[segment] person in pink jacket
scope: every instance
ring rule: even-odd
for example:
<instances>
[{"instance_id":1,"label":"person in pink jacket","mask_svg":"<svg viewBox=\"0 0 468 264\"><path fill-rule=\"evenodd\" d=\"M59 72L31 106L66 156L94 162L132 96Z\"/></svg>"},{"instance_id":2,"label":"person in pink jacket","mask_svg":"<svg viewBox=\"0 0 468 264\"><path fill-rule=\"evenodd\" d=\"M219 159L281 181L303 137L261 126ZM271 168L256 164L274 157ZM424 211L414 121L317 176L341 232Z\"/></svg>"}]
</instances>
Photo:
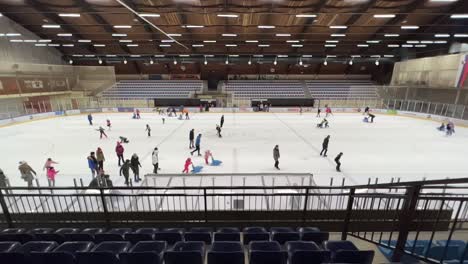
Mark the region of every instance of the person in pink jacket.
<instances>
[{"instance_id":1,"label":"person in pink jacket","mask_svg":"<svg viewBox=\"0 0 468 264\"><path fill-rule=\"evenodd\" d=\"M52 183L50 184L55 187L55 177L58 173L60 171L56 171L54 168L55 167L49 167L47 170L47 176L48 180Z\"/></svg>"},{"instance_id":2,"label":"person in pink jacket","mask_svg":"<svg viewBox=\"0 0 468 264\"><path fill-rule=\"evenodd\" d=\"M48 158L45 163L43 169L44 170L46 170L53 166L53 164L59 164L55 161L54 161L50 158Z\"/></svg>"},{"instance_id":3,"label":"person in pink jacket","mask_svg":"<svg viewBox=\"0 0 468 264\"><path fill-rule=\"evenodd\" d=\"M118 165L120 168L121 164L121 160L123 164L124 162L124 158L123 156L124 152L124 148L120 142L117 142L117 145L115 150L118 158Z\"/></svg>"},{"instance_id":4,"label":"person in pink jacket","mask_svg":"<svg viewBox=\"0 0 468 264\"><path fill-rule=\"evenodd\" d=\"M186 163L185 161L184 169L182 173L187 173L188 175L189 171L189 167L191 164L193 168L193 162L192 164L191 158L187 158Z\"/></svg>"},{"instance_id":5,"label":"person in pink jacket","mask_svg":"<svg viewBox=\"0 0 468 264\"><path fill-rule=\"evenodd\" d=\"M204 159L205 157L205 162L208 166L209 164L209 158L211 157L213 160L212 152L210 150L206 150L205 152Z\"/></svg>"}]
</instances>

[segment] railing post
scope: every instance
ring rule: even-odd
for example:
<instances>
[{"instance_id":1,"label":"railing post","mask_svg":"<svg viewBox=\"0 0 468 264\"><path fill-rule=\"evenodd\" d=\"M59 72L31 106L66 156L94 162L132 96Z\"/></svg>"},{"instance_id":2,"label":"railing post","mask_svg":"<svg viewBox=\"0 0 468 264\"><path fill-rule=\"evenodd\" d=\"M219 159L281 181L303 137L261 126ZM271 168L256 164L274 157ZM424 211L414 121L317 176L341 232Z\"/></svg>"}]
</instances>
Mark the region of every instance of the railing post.
<instances>
[{"instance_id":1,"label":"railing post","mask_svg":"<svg viewBox=\"0 0 468 264\"><path fill-rule=\"evenodd\" d=\"M106 227L109 228L110 228L110 221L109 214L106 201L104 195L104 190L103 188L99 188L101 200L103 208L105 221L106 223Z\"/></svg>"},{"instance_id":2,"label":"railing post","mask_svg":"<svg viewBox=\"0 0 468 264\"><path fill-rule=\"evenodd\" d=\"M206 188L203 189L204 197L204 215L205 221L207 224L208 220L207 218L208 218L207 202L207 193Z\"/></svg>"},{"instance_id":3,"label":"railing post","mask_svg":"<svg viewBox=\"0 0 468 264\"><path fill-rule=\"evenodd\" d=\"M306 221L306 214L308 206L309 194L310 189L308 188L306 188L306 190L304 202L303 212L302 219L303 217L302 222L305 223Z\"/></svg>"},{"instance_id":4,"label":"railing post","mask_svg":"<svg viewBox=\"0 0 468 264\"><path fill-rule=\"evenodd\" d=\"M346 215L344 220L343 229L342 233L341 240L346 240L347 238L347 234L349 227L350 220L352 211L352 207L354 202L355 188L351 188L350 191L348 199L348 202L346 211Z\"/></svg>"},{"instance_id":5,"label":"railing post","mask_svg":"<svg viewBox=\"0 0 468 264\"><path fill-rule=\"evenodd\" d=\"M421 187L420 185L416 185L418 186L408 187L406 191L405 198L400 215L398 222L399 223L398 228L398 238L392 258L392 262L400 262L401 258L404 253L405 246L413 219L414 215L417 205L418 198L420 193Z\"/></svg>"},{"instance_id":6,"label":"railing post","mask_svg":"<svg viewBox=\"0 0 468 264\"><path fill-rule=\"evenodd\" d=\"M2 189L0 189L0 205L2 209L3 213L4 216L9 228L13 228L13 225L10 213L6 204L3 193Z\"/></svg>"}]
</instances>

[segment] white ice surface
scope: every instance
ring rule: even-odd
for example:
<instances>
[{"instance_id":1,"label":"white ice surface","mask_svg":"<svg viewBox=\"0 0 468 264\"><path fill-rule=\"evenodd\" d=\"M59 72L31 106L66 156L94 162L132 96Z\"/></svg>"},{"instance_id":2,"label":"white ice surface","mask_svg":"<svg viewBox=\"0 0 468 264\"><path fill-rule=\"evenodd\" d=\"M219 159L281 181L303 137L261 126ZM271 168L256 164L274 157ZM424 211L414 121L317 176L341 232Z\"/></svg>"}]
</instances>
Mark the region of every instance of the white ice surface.
<instances>
[{"instance_id":1,"label":"white ice surface","mask_svg":"<svg viewBox=\"0 0 468 264\"><path fill-rule=\"evenodd\" d=\"M46 177L42 167L49 156L60 163L55 166L60 172L57 176L57 186L73 186L73 178L83 178L86 185L91 179L86 158L90 152L102 147L106 158L105 167L115 185L123 185L123 178L118 175L119 169L114 149L119 136L127 136L131 142L125 145L125 158L130 158L131 154L138 153L142 167L140 175L152 172L151 153L156 145L159 149L161 173L181 173L186 158L190 156L188 146L188 135L191 128L195 129L196 134L202 133L202 152L208 148L213 152L214 158L223 162L219 167L205 166L202 157L194 157L194 164L204 166L202 173L278 173L273 166L272 149L278 143L281 152L280 167L282 173L313 173L316 183L326 185L332 176L337 183L345 176L347 184L367 183L369 177L378 178L380 182L388 182L393 177L400 177L402 181L429 179L459 178L468 176L468 129L457 126L455 136L448 137L435 129L439 124L431 121L397 116L378 115L374 124L363 123L361 114L338 114L329 118L330 129L318 129L314 126L321 120L310 114L241 113L225 115L225 124L222 132L223 138L217 138L215 127L219 121L221 114L208 113L191 115L191 120L179 120L167 117L164 126L159 115L143 113L141 120L131 120L131 114L94 114L94 126L89 126L85 115L56 118L25 123L0 128L1 166L13 186L26 186L17 169L19 161L25 160L37 171L41 185L46 185ZM107 131L109 139L99 139L98 125L105 127L107 117L113 122L112 131ZM323 137L331 135L328 158L319 157ZM342 173L335 172L334 157L340 152L344 152L342 159ZM145 131L146 123L152 127L152 137L148 138Z\"/></svg>"}]
</instances>

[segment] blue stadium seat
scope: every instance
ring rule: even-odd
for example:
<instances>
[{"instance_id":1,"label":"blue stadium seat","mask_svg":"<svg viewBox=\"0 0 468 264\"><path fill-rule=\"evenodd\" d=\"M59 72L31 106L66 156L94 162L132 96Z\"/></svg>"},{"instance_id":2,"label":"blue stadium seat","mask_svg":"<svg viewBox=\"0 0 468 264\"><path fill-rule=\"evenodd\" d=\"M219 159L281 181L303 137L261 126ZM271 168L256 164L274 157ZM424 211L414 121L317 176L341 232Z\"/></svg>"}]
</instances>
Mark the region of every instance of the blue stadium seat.
<instances>
[{"instance_id":1,"label":"blue stadium seat","mask_svg":"<svg viewBox=\"0 0 468 264\"><path fill-rule=\"evenodd\" d=\"M287 242L286 245L289 257L289 264L313 264L328 263L330 260L330 251L324 251L319 248L315 242L295 241Z\"/></svg>"},{"instance_id":2,"label":"blue stadium seat","mask_svg":"<svg viewBox=\"0 0 468 264\"><path fill-rule=\"evenodd\" d=\"M185 228L181 228L175 227L173 228L164 228L160 231L165 232L175 232L184 233L186 231Z\"/></svg>"},{"instance_id":3,"label":"blue stadium seat","mask_svg":"<svg viewBox=\"0 0 468 264\"><path fill-rule=\"evenodd\" d=\"M1 234L14 234L25 233L28 231L24 228L9 228L2 230L0 233Z\"/></svg>"},{"instance_id":4,"label":"blue stadium seat","mask_svg":"<svg viewBox=\"0 0 468 264\"><path fill-rule=\"evenodd\" d=\"M446 252L445 250L446 246L433 246L435 247L431 247L428 251L427 257L435 260L440 261L441 261L443 257L443 261L455 260L459 260L461 256L458 246L448 246L446 250ZM444 250L445 254L444 256Z\"/></svg>"},{"instance_id":5,"label":"blue stadium seat","mask_svg":"<svg viewBox=\"0 0 468 264\"><path fill-rule=\"evenodd\" d=\"M50 241L31 241L24 244L16 251L21 252L27 254L34 252L49 252L56 248L58 244L56 242Z\"/></svg>"},{"instance_id":6,"label":"blue stadium seat","mask_svg":"<svg viewBox=\"0 0 468 264\"><path fill-rule=\"evenodd\" d=\"M249 244L249 264L287 264L287 252L281 251L281 247L279 243L275 241L254 241Z\"/></svg>"},{"instance_id":7,"label":"blue stadium seat","mask_svg":"<svg viewBox=\"0 0 468 264\"><path fill-rule=\"evenodd\" d=\"M114 228L110 230L106 233L115 234L119 234L123 236L123 235L128 233L132 233L134 231L130 228Z\"/></svg>"},{"instance_id":8,"label":"blue stadium seat","mask_svg":"<svg viewBox=\"0 0 468 264\"><path fill-rule=\"evenodd\" d=\"M153 234L157 232L159 230L156 228L141 228L137 229L135 233L142 234Z\"/></svg>"},{"instance_id":9,"label":"blue stadium seat","mask_svg":"<svg viewBox=\"0 0 468 264\"><path fill-rule=\"evenodd\" d=\"M172 245L180 241L183 241L182 233L178 232L169 232L159 231L154 234L154 240L159 241L165 241L170 245Z\"/></svg>"},{"instance_id":10,"label":"blue stadium seat","mask_svg":"<svg viewBox=\"0 0 468 264\"><path fill-rule=\"evenodd\" d=\"M121 253L126 252L130 249L131 245L129 242L123 241L106 241L108 242L103 242L94 247L91 251L94 252L112 252L113 254L117 254Z\"/></svg>"},{"instance_id":11,"label":"blue stadium seat","mask_svg":"<svg viewBox=\"0 0 468 264\"><path fill-rule=\"evenodd\" d=\"M65 241L94 241L94 235L90 234L82 233L65 233L64 235Z\"/></svg>"},{"instance_id":12,"label":"blue stadium seat","mask_svg":"<svg viewBox=\"0 0 468 264\"><path fill-rule=\"evenodd\" d=\"M266 231L267 230L263 227L247 227L243 229L243 241L244 245L248 245L251 241L269 241L270 239L270 233Z\"/></svg>"},{"instance_id":13,"label":"blue stadium seat","mask_svg":"<svg viewBox=\"0 0 468 264\"><path fill-rule=\"evenodd\" d=\"M0 242L0 253L14 252L22 245L19 242Z\"/></svg>"},{"instance_id":14,"label":"blue stadium seat","mask_svg":"<svg viewBox=\"0 0 468 264\"><path fill-rule=\"evenodd\" d=\"M294 232L296 231L292 228L288 227L271 227L270 230L271 233L277 232L286 233L290 232Z\"/></svg>"},{"instance_id":15,"label":"blue stadium seat","mask_svg":"<svg viewBox=\"0 0 468 264\"><path fill-rule=\"evenodd\" d=\"M240 234L238 231L237 233L231 232L215 232L214 235L213 241L227 241L240 242Z\"/></svg>"},{"instance_id":16,"label":"blue stadium seat","mask_svg":"<svg viewBox=\"0 0 468 264\"><path fill-rule=\"evenodd\" d=\"M125 253L121 253L119 256L120 258L121 264L136 264L134 263L143 264L158 264L163 263L163 254L167 246L166 242L160 241L144 241L138 243L131 248L129 252Z\"/></svg>"},{"instance_id":17,"label":"blue stadium seat","mask_svg":"<svg viewBox=\"0 0 468 264\"><path fill-rule=\"evenodd\" d=\"M29 256L29 255L18 252L8 252L6 253L0 253L0 263L13 264L31 264L31 262Z\"/></svg>"},{"instance_id":18,"label":"blue stadium seat","mask_svg":"<svg viewBox=\"0 0 468 264\"><path fill-rule=\"evenodd\" d=\"M329 238L329 233L327 232L320 232L322 231L314 232L310 232L306 231L308 232L302 232L301 235L301 240L306 241L310 241L314 242L318 245L322 245L323 242L328 240Z\"/></svg>"},{"instance_id":19,"label":"blue stadium seat","mask_svg":"<svg viewBox=\"0 0 468 264\"><path fill-rule=\"evenodd\" d=\"M188 264L186 263L195 264L204 264L204 242L179 242L175 244L173 249L165 252L164 256L165 264Z\"/></svg>"},{"instance_id":20,"label":"blue stadium seat","mask_svg":"<svg viewBox=\"0 0 468 264\"><path fill-rule=\"evenodd\" d=\"M191 229L190 227L190 232L205 233L213 233L214 231L214 229L210 227L192 227Z\"/></svg>"},{"instance_id":21,"label":"blue stadium seat","mask_svg":"<svg viewBox=\"0 0 468 264\"><path fill-rule=\"evenodd\" d=\"M206 244L211 245L212 239L212 234L209 232L188 232L184 234L185 241L201 241L205 243Z\"/></svg>"},{"instance_id":22,"label":"blue stadium seat","mask_svg":"<svg viewBox=\"0 0 468 264\"><path fill-rule=\"evenodd\" d=\"M117 255L111 252L77 252L76 255L77 264L119 264L119 260L117 257Z\"/></svg>"},{"instance_id":23,"label":"blue stadium seat","mask_svg":"<svg viewBox=\"0 0 468 264\"><path fill-rule=\"evenodd\" d=\"M107 241L124 241L124 240L123 236L119 234L105 233L98 233L100 234L95 234L94 239L95 243L99 243Z\"/></svg>"},{"instance_id":24,"label":"blue stadium seat","mask_svg":"<svg viewBox=\"0 0 468 264\"><path fill-rule=\"evenodd\" d=\"M32 229L29 233L34 234L42 234L53 233L54 231L54 229L50 228L36 228Z\"/></svg>"},{"instance_id":25,"label":"blue stadium seat","mask_svg":"<svg viewBox=\"0 0 468 264\"><path fill-rule=\"evenodd\" d=\"M331 253L331 258L333 262L338 263L354 263L367 264L371 264L375 253L371 250L363 251L365 250L359 250L352 242L348 241L325 241L324 246L325 250L329 250Z\"/></svg>"},{"instance_id":26,"label":"blue stadium seat","mask_svg":"<svg viewBox=\"0 0 468 264\"><path fill-rule=\"evenodd\" d=\"M31 263L38 264L76 264L76 260L74 256L70 253L64 252L47 252L43 253L32 253L30 257L32 261L31 262Z\"/></svg>"},{"instance_id":27,"label":"blue stadium seat","mask_svg":"<svg viewBox=\"0 0 468 264\"><path fill-rule=\"evenodd\" d=\"M302 233L309 232L320 232L321 230L319 228L315 227L299 227L298 226L297 231Z\"/></svg>"},{"instance_id":28,"label":"blue stadium seat","mask_svg":"<svg viewBox=\"0 0 468 264\"><path fill-rule=\"evenodd\" d=\"M239 233L240 231L240 229L235 227L220 227L222 228L218 228L217 232L220 233Z\"/></svg>"},{"instance_id":29,"label":"blue stadium seat","mask_svg":"<svg viewBox=\"0 0 468 264\"><path fill-rule=\"evenodd\" d=\"M55 231L56 234L61 234L63 235L69 233L79 233L80 231L80 229L76 228L60 228Z\"/></svg>"},{"instance_id":30,"label":"blue stadium seat","mask_svg":"<svg viewBox=\"0 0 468 264\"><path fill-rule=\"evenodd\" d=\"M208 264L244 264L245 260L245 257L242 245L238 242L214 242L210 250L207 255L208 260Z\"/></svg>"},{"instance_id":31,"label":"blue stadium seat","mask_svg":"<svg viewBox=\"0 0 468 264\"><path fill-rule=\"evenodd\" d=\"M40 234L35 234L36 239L40 241L54 241L60 244L66 241L63 235L54 233L38 233Z\"/></svg>"},{"instance_id":32,"label":"blue stadium seat","mask_svg":"<svg viewBox=\"0 0 468 264\"><path fill-rule=\"evenodd\" d=\"M135 244L141 241L152 241L153 239L153 234L135 233L126 233L128 234L124 234L124 240L127 241L132 242L130 243Z\"/></svg>"},{"instance_id":33,"label":"blue stadium seat","mask_svg":"<svg viewBox=\"0 0 468 264\"><path fill-rule=\"evenodd\" d=\"M289 241L296 241L300 240L300 233L298 232L272 232L271 239L272 241L276 241L282 245Z\"/></svg>"},{"instance_id":34,"label":"blue stadium seat","mask_svg":"<svg viewBox=\"0 0 468 264\"><path fill-rule=\"evenodd\" d=\"M24 244L30 241L34 241L35 240L35 236L31 234L25 233L7 233L3 234L4 233L0 234L0 241L10 241L19 242L22 244Z\"/></svg>"},{"instance_id":35,"label":"blue stadium seat","mask_svg":"<svg viewBox=\"0 0 468 264\"><path fill-rule=\"evenodd\" d=\"M94 243L90 242L78 241L69 241L59 245L56 249L55 247L54 252L64 252L74 254L77 252L87 252L91 250L94 246Z\"/></svg>"}]
</instances>

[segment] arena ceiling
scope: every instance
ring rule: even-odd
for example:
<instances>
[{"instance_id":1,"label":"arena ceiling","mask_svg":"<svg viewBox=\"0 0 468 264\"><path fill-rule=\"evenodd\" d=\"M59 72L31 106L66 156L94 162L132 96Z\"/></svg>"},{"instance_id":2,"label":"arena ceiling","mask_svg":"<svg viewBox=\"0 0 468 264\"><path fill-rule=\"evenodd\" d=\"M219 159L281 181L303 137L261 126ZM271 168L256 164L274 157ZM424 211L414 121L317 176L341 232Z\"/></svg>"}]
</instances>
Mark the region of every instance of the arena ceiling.
<instances>
[{"instance_id":1,"label":"arena ceiling","mask_svg":"<svg viewBox=\"0 0 468 264\"><path fill-rule=\"evenodd\" d=\"M43 40L25 40L20 36L10 37L9 41L17 42L37 48L51 46L61 50L66 60L76 65L114 65L122 73L143 73L161 67L170 73L171 68L185 66L196 72L211 64L224 65L245 70L255 64L269 64L268 69L272 66L291 68L337 62L348 65L363 63L379 64L390 63L403 57L417 57L430 55L447 54L451 43L468 41L468 0L462 0L248 0L41 0L0 0L0 9L3 15L38 35Z\"/></svg>"}]
</instances>

